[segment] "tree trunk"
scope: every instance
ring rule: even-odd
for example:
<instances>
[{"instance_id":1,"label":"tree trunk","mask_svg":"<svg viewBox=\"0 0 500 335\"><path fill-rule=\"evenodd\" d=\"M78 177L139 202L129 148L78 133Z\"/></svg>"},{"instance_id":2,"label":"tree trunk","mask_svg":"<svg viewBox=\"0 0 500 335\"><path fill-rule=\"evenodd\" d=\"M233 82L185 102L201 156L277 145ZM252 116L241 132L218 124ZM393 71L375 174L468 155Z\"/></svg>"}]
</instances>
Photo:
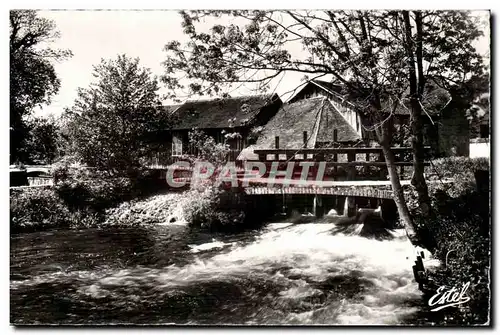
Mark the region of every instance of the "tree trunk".
<instances>
[{"instance_id":1,"label":"tree trunk","mask_svg":"<svg viewBox=\"0 0 500 335\"><path fill-rule=\"evenodd\" d=\"M425 83L425 79L423 74L422 53L422 21L420 12L416 12L417 36L417 64L415 64L414 48L409 11L403 11L403 15L405 28L406 42L405 47L408 61L407 63L409 72L410 92L410 98L411 106L410 111L411 119L410 123L411 127L412 141L413 165L414 169L411 183L416 189L418 196L418 203L423 215L427 218L430 214L431 209L428 189L424 175L424 162L425 156L424 147L422 113L422 107L420 103L420 98L422 94ZM415 66L417 65L419 77L417 77Z\"/></svg>"},{"instance_id":2,"label":"tree trunk","mask_svg":"<svg viewBox=\"0 0 500 335\"><path fill-rule=\"evenodd\" d=\"M380 144L384 155L387 167L396 205L398 210L399 216L404 227L407 235L412 244L416 245L419 244L419 238L415 230L406 201L404 197L403 189L400 180L395 163L395 157L390 147L391 145L391 131L387 122L382 121L376 132Z\"/></svg>"}]
</instances>

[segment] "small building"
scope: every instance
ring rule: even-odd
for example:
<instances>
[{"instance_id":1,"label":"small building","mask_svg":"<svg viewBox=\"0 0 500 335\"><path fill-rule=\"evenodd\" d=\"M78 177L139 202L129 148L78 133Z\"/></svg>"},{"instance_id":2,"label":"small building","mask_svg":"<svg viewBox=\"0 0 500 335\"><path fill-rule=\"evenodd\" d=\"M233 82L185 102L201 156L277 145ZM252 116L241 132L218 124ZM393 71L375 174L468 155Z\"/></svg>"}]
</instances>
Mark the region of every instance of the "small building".
<instances>
[{"instance_id":1,"label":"small building","mask_svg":"<svg viewBox=\"0 0 500 335\"><path fill-rule=\"evenodd\" d=\"M184 155L196 154L196 148L191 147L189 143L189 132L195 129L200 130L212 137L218 143L226 143L231 147L231 159L235 159L242 149L252 143L252 130L264 125L275 115L283 103L277 94L264 94L262 95L244 96L219 99L190 100L178 106L166 106L166 111L170 113L176 121L168 136L167 148L172 148L165 154L173 160ZM169 163L163 159L161 163Z\"/></svg>"}]
</instances>

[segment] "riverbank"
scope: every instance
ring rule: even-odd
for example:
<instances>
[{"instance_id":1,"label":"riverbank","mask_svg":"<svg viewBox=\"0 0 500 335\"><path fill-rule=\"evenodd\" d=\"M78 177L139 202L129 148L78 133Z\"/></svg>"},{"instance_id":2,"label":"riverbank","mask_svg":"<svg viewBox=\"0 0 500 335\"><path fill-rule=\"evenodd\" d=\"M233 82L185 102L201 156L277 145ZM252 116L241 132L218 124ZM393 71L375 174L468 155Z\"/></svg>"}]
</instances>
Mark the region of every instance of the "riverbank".
<instances>
[{"instance_id":1,"label":"riverbank","mask_svg":"<svg viewBox=\"0 0 500 335\"><path fill-rule=\"evenodd\" d=\"M159 191L161 185L158 185L156 176L147 171L138 173L133 177L118 177L111 175L104 171L98 171L79 167L73 168L66 165L55 167L52 172L54 182L53 186L41 187L10 188L10 229L12 233L23 232L30 232L55 228L81 228L96 227L106 221L106 211L128 201L142 199Z\"/></svg>"},{"instance_id":2,"label":"riverbank","mask_svg":"<svg viewBox=\"0 0 500 335\"><path fill-rule=\"evenodd\" d=\"M432 167L441 178L453 177L456 182L449 184L429 184L429 193L431 197L433 212L432 217L423 217L417 207L416 194L412 193L407 194L407 199L420 235L425 243L424 247L431 251L435 257L441 261L442 266L427 272L428 282L422 290L424 294L424 299L428 300L436 293L438 288L444 286L444 291L453 288L460 289L468 284L465 294L470 300L457 306L448 307L436 312L435 323L442 325L483 325L489 323L491 294L490 288L491 214L490 188L491 182L489 175L490 167L488 158L467 158L457 157L434 161Z\"/></svg>"},{"instance_id":3,"label":"riverbank","mask_svg":"<svg viewBox=\"0 0 500 335\"><path fill-rule=\"evenodd\" d=\"M201 190L194 189L186 190L158 190L150 194L135 195L131 186L124 180L88 180L77 185L57 184L53 187L10 189L10 221L11 233L33 232L51 229L85 228L115 226L129 227L134 226L180 224L204 229L210 231L238 232L261 224L265 215L270 216L270 208L267 201L260 205L260 210L250 210L249 206L255 205L256 199L248 200L242 192L225 191L212 187Z\"/></svg>"}]
</instances>

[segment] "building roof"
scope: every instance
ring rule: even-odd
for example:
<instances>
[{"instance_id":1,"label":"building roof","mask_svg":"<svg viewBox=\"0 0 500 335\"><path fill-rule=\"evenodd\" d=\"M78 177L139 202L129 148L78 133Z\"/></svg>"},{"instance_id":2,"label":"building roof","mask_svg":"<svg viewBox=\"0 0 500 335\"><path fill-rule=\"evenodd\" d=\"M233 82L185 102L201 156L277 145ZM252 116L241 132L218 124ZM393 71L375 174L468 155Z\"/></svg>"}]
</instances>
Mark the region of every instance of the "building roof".
<instances>
[{"instance_id":1,"label":"building roof","mask_svg":"<svg viewBox=\"0 0 500 335\"><path fill-rule=\"evenodd\" d=\"M175 112L181 105L163 105L162 107L163 111L164 111L168 114Z\"/></svg>"},{"instance_id":2,"label":"building roof","mask_svg":"<svg viewBox=\"0 0 500 335\"><path fill-rule=\"evenodd\" d=\"M356 142L362 139L356 131L347 121L341 114L336 107L331 104L328 99L321 114L321 118L317 135L316 142L333 142L333 135L335 128L337 131L337 142Z\"/></svg>"},{"instance_id":3,"label":"building roof","mask_svg":"<svg viewBox=\"0 0 500 335\"><path fill-rule=\"evenodd\" d=\"M332 92L335 92L340 93L342 89L342 86L338 84L321 80L312 80L311 82L317 86L322 87L320 88L326 89Z\"/></svg>"},{"instance_id":4,"label":"building roof","mask_svg":"<svg viewBox=\"0 0 500 335\"><path fill-rule=\"evenodd\" d=\"M297 149L303 147L303 132L307 131L308 139L306 148L314 148L318 142L329 142L333 141L333 129L338 129L338 141L343 142L358 141L360 137L339 112L335 108L326 97L315 97L284 104L277 113L264 127L256 143L243 150L239 155L238 160L256 159L257 157L253 152L254 149L270 149L275 148L275 137L279 135L279 143L280 149Z\"/></svg>"},{"instance_id":5,"label":"building roof","mask_svg":"<svg viewBox=\"0 0 500 335\"><path fill-rule=\"evenodd\" d=\"M363 107L358 105L354 102L346 100L346 98L342 96L342 85L337 83L320 80L312 80L306 83L298 92L287 100L292 101L297 96L304 90L311 85L318 87L323 90L327 93L333 96L338 98L338 99L351 104L353 108L359 110L363 110ZM399 105L394 112L395 115L405 115L409 116L410 114L408 106ZM391 109L391 106L385 105L382 107L385 109ZM406 104L409 105L409 103Z\"/></svg>"},{"instance_id":6,"label":"building roof","mask_svg":"<svg viewBox=\"0 0 500 335\"><path fill-rule=\"evenodd\" d=\"M261 111L262 108L281 100L277 94L266 94L262 95L245 96L219 99L211 99L187 101L178 108L175 113L179 120L173 128L178 130L185 129L199 128L204 129L238 127L251 125L255 118Z\"/></svg>"}]
</instances>

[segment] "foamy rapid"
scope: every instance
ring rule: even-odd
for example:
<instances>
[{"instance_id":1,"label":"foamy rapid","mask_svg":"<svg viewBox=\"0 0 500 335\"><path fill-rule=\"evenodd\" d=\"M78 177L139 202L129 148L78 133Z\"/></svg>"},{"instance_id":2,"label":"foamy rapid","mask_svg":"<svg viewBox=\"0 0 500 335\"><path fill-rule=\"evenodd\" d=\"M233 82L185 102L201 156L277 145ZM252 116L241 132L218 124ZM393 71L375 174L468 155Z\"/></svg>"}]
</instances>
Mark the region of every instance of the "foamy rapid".
<instances>
[{"instance_id":1,"label":"foamy rapid","mask_svg":"<svg viewBox=\"0 0 500 335\"><path fill-rule=\"evenodd\" d=\"M113 271L66 273L59 272L50 274L53 280L60 280L61 276L75 276L80 282L78 294L95 298L110 298L127 301L132 304L149 299L170 299L174 296L183 295L205 285L237 285L239 294L247 301L260 301L244 315L246 319L236 318L225 323L273 324L400 324L417 312L417 302L422 298L412 274L412 266L415 259L415 250L402 231L393 232L394 239L383 241L356 236L355 229L351 235L335 233L336 224L301 224L277 223L269 225L251 241L227 243L216 240L198 245L188 245L194 259L185 266L173 265L158 269L137 267ZM223 309L236 303L227 299L219 301ZM148 292L142 297L133 292L139 288ZM31 279L46 282L52 280L48 277ZM11 283L11 287L28 283L20 281Z\"/></svg>"}]
</instances>

